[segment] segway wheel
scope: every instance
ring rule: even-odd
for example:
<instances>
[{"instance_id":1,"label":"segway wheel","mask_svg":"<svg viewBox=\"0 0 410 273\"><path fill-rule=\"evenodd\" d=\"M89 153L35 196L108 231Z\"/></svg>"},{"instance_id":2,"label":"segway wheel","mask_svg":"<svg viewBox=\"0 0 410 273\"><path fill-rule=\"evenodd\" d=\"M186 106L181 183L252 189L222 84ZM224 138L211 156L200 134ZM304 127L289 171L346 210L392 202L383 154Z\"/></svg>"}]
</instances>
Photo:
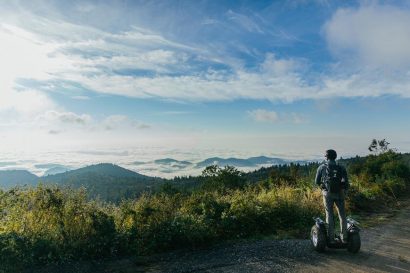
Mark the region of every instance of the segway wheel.
<instances>
[{"instance_id":1,"label":"segway wheel","mask_svg":"<svg viewBox=\"0 0 410 273\"><path fill-rule=\"evenodd\" d=\"M361 244L361 239L359 233L351 233L348 240L347 250L352 253L356 253L360 250Z\"/></svg>"},{"instance_id":2,"label":"segway wheel","mask_svg":"<svg viewBox=\"0 0 410 273\"><path fill-rule=\"evenodd\" d=\"M314 225L311 230L311 242L314 249L315 250L318 252L324 252L326 247L326 234L322 231L315 225Z\"/></svg>"}]
</instances>

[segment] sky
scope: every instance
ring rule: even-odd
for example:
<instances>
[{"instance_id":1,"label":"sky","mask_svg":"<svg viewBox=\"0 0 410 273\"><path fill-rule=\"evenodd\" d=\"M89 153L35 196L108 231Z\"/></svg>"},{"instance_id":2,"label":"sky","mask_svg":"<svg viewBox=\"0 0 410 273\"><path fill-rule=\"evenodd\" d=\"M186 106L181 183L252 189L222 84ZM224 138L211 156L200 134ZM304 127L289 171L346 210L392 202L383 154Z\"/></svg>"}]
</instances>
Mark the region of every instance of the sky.
<instances>
[{"instance_id":1,"label":"sky","mask_svg":"<svg viewBox=\"0 0 410 273\"><path fill-rule=\"evenodd\" d=\"M46 1L0 1L0 164L5 168L13 168L5 162L58 163L77 165L104 162L121 163L170 157L182 160L198 160L213 156L244 158L257 155L278 156L293 159L319 159L327 148L335 148L341 156L365 155L372 138L386 139L401 152L410 152L408 117L410 113L410 3L406 1L329 1L323 0L243 1Z\"/></svg>"}]
</instances>

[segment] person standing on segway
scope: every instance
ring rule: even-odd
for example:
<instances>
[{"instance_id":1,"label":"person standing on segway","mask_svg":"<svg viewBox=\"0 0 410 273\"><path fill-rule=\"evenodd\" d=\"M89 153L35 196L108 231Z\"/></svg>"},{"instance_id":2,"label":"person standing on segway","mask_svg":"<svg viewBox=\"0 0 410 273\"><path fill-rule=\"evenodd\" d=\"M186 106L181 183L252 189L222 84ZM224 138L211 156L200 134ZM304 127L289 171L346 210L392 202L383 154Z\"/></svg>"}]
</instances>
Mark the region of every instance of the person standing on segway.
<instances>
[{"instance_id":1,"label":"person standing on segway","mask_svg":"<svg viewBox=\"0 0 410 273\"><path fill-rule=\"evenodd\" d=\"M315 182L322 190L323 199L326 216L326 222L328 225L328 238L330 243L336 243L335 238L334 223L333 204L335 204L338 212L340 223L341 236L340 238L342 243L347 243L347 222L345 210L345 196L349 187L349 183L346 170L343 166L336 164L337 152L331 149L326 151L325 155L326 161L318 167L316 175Z\"/></svg>"}]
</instances>

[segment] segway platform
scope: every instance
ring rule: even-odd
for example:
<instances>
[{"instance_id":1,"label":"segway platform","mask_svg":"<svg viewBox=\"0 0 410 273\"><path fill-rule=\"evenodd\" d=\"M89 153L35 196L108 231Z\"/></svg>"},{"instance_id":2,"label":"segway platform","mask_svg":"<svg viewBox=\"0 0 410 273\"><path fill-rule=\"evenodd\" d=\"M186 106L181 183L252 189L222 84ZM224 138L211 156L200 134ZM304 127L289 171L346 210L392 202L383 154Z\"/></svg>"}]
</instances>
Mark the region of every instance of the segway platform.
<instances>
[{"instance_id":1,"label":"segway platform","mask_svg":"<svg viewBox=\"0 0 410 273\"><path fill-rule=\"evenodd\" d=\"M314 249L319 252L324 252L326 248L345 249L352 253L356 253L360 250L361 244L359 223L354 220L350 218L347 218L347 242L343 243L340 237L336 237L334 241L331 242L328 238L327 233L327 229L326 224L321 218L317 217L318 218L314 218L315 224L311 230L311 242Z\"/></svg>"}]
</instances>

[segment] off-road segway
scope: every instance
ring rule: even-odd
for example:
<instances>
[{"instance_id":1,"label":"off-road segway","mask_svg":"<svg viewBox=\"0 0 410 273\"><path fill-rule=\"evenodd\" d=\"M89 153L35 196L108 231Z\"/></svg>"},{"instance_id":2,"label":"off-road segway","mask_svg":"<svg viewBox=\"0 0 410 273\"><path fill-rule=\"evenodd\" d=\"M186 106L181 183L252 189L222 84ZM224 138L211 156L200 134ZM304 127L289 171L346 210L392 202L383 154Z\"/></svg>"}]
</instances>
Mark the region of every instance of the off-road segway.
<instances>
[{"instance_id":1,"label":"off-road segway","mask_svg":"<svg viewBox=\"0 0 410 273\"><path fill-rule=\"evenodd\" d=\"M317 218L313 218L315 222L311 230L311 241L314 249L319 252L325 252L326 247L331 248L335 248L340 249L347 248L348 251L352 253L356 253L360 250L361 244L359 223L354 220L350 218L347 218L347 231L348 235L347 242L343 243L339 236L335 237L335 239L332 243L328 240L326 223L318 217Z\"/></svg>"}]
</instances>

